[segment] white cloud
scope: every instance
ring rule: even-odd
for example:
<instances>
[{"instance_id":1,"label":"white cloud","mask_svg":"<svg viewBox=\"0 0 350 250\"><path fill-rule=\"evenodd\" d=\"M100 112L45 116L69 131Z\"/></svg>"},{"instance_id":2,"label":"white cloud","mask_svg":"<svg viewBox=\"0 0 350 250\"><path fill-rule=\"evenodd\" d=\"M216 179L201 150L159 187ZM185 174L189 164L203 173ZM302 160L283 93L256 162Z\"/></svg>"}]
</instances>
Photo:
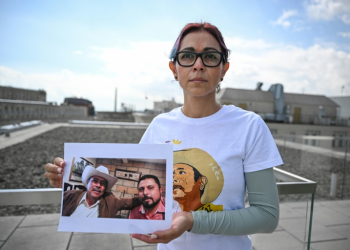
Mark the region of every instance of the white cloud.
<instances>
[{"instance_id":1,"label":"white cloud","mask_svg":"<svg viewBox=\"0 0 350 250\"><path fill-rule=\"evenodd\" d=\"M153 109L153 101L169 100L174 97L177 102L183 102L182 94L177 82L173 81L173 77L168 67L168 61L167 54L171 47L172 43L156 42L132 43L128 49L112 48L92 48L93 53L87 56L103 63L102 73L98 75L87 74L81 74L65 69L59 72L43 74L30 73L26 74L7 67L0 67L0 84L23 88L36 89L45 89L47 93L47 100L62 103L65 97L75 96L90 99L94 104L97 110L114 110L114 98L115 88L118 88L118 108L120 108L120 103L133 104L137 110L149 109ZM144 100L146 92L149 100Z\"/></svg>"},{"instance_id":2,"label":"white cloud","mask_svg":"<svg viewBox=\"0 0 350 250\"><path fill-rule=\"evenodd\" d=\"M333 95L339 95L342 84L348 87L345 88L350 90L350 84L348 80L350 77L350 54L330 48L327 48L316 45L306 49L294 46L281 45L279 46L273 46L269 49L262 50L258 49L249 51L243 47L234 47L231 56L231 64L230 68L221 87L227 87L251 89L255 88L255 84L260 81L265 83L263 88L267 89L272 83L283 83L286 92L297 93L302 93L304 88L306 93L313 94L318 94L330 96ZM231 43L227 45L231 48ZM350 91L346 94L350 95Z\"/></svg>"},{"instance_id":3,"label":"white cloud","mask_svg":"<svg viewBox=\"0 0 350 250\"><path fill-rule=\"evenodd\" d=\"M170 76L168 65L169 60L167 55L170 51L172 43L153 41L145 42L131 43L130 47L125 49L119 48L101 48L97 47L93 48L94 52L91 56L105 63L105 68L106 72L112 73L123 79L127 83L131 83L144 86L148 84L152 84L156 79L161 81Z\"/></svg>"},{"instance_id":4,"label":"white cloud","mask_svg":"<svg viewBox=\"0 0 350 250\"><path fill-rule=\"evenodd\" d=\"M350 38L350 32L345 33L347 32L339 32L338 35L343 37L346 38Z\"/></svg>"},{"instance_id":5,"label":"white cloud","mask_svg":"<svg viewBox=\"0 0 350 250\"><path fill-rule=\"evenodd\" d=\"M350 1L348 0L308 0L303 4L305 4L306 10L307 13L310 18L316 20L331 20L335 18L337 18L341 19L344 23L349 24L350 24Z\"/></svg>"},{"instance_id":6,"label":"white cloud","mask_svg":"<svg viewBox=\"0 0 350 250\"><path fill-rule=\"evenodd\" d=\"M10 86L34 89L44 89L47 93L47 100L62 103L65 97L76 96L86 98L92 101L98 111L110 111L114 109L114 98L115 88L118 88L118 109L121 102L134 105L137 110L153 107L153 101L168 100L174 97L177 102L183 102L182 91L177 82L173 80L172 74L168 68L168 60L167 55L172 43L156 42L143 42L131 44L129 48L94 48L90 57L100 61L95 65L104 65L100 74L92 74L88 73L80 74L67 69L52 73L24 73L8 67L0 66L0 84ZM327 95L332 96L340 94L341 86L345 86L346 95L350 95L350 71L350 54L334 49L316 45L306 49L299 47L280 44L270 44L262 40L247 40L235 37L226 37L227 46L233 50L230 57L231 66L223 82L222 87L254 89L256 82L261 81L265 83L262 89L267 89L272 83L283 83L286 92L302 93L304 88L306 93ZM148 100L144 99L147 93Z\"/></svg>"},{"instance_id":7,"label":"white cloud","mask_svg":"<svg viewBox=\"0 0 350 250\"><path fill-rule=\"evenodd\" d=\"M272 24L275 25L280 25L284 27L284 28L288 28L291 24L291 22L287 20L289 18L293 16L299 15L298 14L297 10L289 10L287 11L283 11L283 13L276 21L272 21Z\"/></svg>"},{"instance_id":8,"label":"white cloud","mask_svg":"<svg viewBox=\"0 0 350 250\"><path fill-rule=\"evenodd\" d=\"M76 55L81 55L84 53L80 50L76 50L78 51L74 51L73 54Z\"/></svg>"},{"instance_id":9,"label":"white cloud","mask_svg":"<svg viewBox=\"0 0 350 250\"><path fill-rule=\"evenodd\" d=\"M234 47L238 47L248 49L264 49L269 48L273 45L269 44L268 44L261 39L253 40L247 40L237 37L233 37L235 38L226 38L225 41L228 44L234 48Z\"/></svg>"}]
</instances>

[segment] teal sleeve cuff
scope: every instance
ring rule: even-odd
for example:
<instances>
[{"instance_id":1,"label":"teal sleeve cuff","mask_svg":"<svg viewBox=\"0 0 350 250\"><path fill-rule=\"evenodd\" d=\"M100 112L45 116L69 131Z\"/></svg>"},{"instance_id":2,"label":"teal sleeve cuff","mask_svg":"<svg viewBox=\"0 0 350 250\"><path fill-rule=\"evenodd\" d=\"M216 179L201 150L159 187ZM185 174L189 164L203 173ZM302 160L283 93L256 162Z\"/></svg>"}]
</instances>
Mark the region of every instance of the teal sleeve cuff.
<instances>
[{"instance_id":1,"label":"teal sleeve cuff","mask_svg":"<svg viewBox=\"0 0 350 250\"><path fill-rule=\"evenodd\" d=\"M192 212L194 221L193 226L190 232L198 234L206 234L241 235L246 235L258 233L271 233L276 229L279 219L279 204L278 193L273 171L273 168L263 170L249 173L245 173L246 182L250 207L244 208L237 210L228 210L215 212L197 211Z\"/></svg>"}]
</instances>

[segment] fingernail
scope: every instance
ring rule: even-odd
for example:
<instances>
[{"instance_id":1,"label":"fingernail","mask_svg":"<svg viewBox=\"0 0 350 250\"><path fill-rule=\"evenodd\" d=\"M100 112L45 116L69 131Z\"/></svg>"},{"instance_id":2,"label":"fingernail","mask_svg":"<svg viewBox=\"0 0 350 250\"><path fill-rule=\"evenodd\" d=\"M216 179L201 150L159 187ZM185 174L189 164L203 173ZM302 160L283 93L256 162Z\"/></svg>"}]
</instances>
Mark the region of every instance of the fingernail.
<instances>
[{"instance_id":1,"label":"fingernail","mask_svg":"<svg viewBox=\"0 0 350 250\"><path fill-rule=\"evenodd\" d=\"M157 239L157 235L152 234L150 237L153 239Z\"/></svg>"},{"instance_id":2,"label":"fingernail","mask_svg":"<svg viewBox=\"0 0 350 250\"><path fill-rule=\"evenodd\" d=\"M60 164L61 167L63 167L63 162L64 164L63 160Z\"/></svg>"},{"instance_id":3,"label":"fingernail","mask_svg":"<svg viewBox=\"0 0 350 250\"><path fill-rule=\"evenodd\" d=\"M58 177L63 177L63 175L62 174L58 174Z\"/></svg>"},{"instance_id":4,"label":"fingernail","mask_svg":"<svg viewBox=\"0 0 350 250\"><path fill-rule=\"evenodd\" d=\"M62 168L57 168L57 172L60 173L62 172Z\"/></svg>"}]
</instances>

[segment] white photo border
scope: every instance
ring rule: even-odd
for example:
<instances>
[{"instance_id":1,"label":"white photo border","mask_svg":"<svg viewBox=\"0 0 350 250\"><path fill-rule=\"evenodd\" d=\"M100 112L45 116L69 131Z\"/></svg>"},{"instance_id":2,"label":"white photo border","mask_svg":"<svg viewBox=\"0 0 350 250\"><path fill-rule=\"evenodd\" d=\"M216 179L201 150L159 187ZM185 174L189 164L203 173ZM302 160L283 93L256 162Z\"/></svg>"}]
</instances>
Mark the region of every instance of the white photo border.
<instances>
[{"instance_id":1,"label":"white photo border","mask_svg":"<svg viewBox=\"0 0 350 250\"><path fill-rule=\"evenodd\" d=\"M121 144L117 143L113 144L109 143L64 143L64 149L65 171L64 170L63 182L68 182L70 171L67 170L71 166L73 157L109 158L157 159L166 159L166 181L165 220L148 220L109 218L76 218L63 216L61 213L58 231L79 232L108 233L131 233L150 234L156 231L168 229L171 227L172 219L172 183L173 161L173 146L170 144ZM63 193L62 191L61 212L63 204Z\"/></svg>"}]
</instances>

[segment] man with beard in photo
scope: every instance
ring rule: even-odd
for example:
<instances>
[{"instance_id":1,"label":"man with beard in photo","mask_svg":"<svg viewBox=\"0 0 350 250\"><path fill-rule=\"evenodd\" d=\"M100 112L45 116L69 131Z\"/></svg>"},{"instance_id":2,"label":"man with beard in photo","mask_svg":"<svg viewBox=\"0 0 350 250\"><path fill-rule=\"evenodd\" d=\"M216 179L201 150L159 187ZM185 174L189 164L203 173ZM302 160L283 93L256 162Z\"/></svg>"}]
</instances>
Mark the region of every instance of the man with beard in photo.
<instances>
[{"instance_id":1,"label":"man with beard in photo","mask_svg":"<svg viewBox=\"0 0 350 250\"><path fill-rule=\"evenodd\" d=\"M139 206L134 208L129 215L129 219L138 219L159 220L164 220L165 216L165 200L162 196L162 189L159 180L156 176L152 175L143 175L140 179L138 186L138 195L139 199L142 204Z\"/></svg>"}]
</instances>

